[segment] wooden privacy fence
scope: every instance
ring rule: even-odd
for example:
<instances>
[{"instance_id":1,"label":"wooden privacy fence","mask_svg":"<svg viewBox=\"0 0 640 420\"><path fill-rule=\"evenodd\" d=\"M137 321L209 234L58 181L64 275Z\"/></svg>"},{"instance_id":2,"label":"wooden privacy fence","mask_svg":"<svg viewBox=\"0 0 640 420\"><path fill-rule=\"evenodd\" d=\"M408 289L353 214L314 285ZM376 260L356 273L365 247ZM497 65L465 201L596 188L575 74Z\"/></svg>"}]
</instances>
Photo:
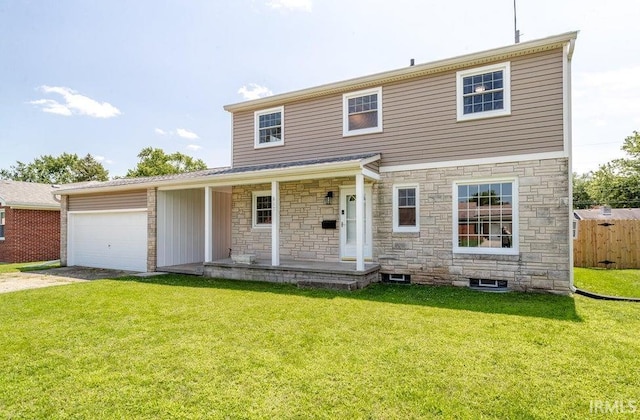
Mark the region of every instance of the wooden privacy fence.
<instances>
[{"instance_id":1,"label":"wooden privacy fence","mask_svg":"<svg viewBox=\"0 0 640 420\"><path fill-rule=\"evenodd\" d=\"M577 220L578 226L577 237L574 241L574 267L604 267L621 269L632 268L640 268L640 220Z\"/></svg>"}]
</instances>

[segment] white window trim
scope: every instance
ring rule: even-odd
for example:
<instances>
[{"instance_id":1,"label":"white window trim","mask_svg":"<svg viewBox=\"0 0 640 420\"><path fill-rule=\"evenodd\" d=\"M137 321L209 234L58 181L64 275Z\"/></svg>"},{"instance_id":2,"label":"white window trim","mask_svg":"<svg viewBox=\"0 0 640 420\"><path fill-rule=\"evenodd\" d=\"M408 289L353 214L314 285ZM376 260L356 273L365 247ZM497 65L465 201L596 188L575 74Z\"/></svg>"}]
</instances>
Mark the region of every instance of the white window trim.
<instances>
[{"instance_id":1,"label":"white window trim","mask_svg":"<svg viewBox=\"0 0 640 420\"><path fill-rule=\"evenodd\" d=\"M456 82L457 91L456 95L457 101L457 121L463 121L481 119L509 115L511 114L511 93L510 62L495 64L482 67L459 71L456 73L457 83ZM464 114L463 87L463 78L474 75L497 71L503 70L503 109L468 114Z\"/></svg>"},{"instance_id":2,"label":"white window trim","mask_svg":"<svg viewBox=\"0 0 640 420\"><path fill-rule=\"evenodd\" d=\"M261 229L270 230L272 225L270 224L257 224L257 197L272 196L271 190L266 190L262 191L253 191L252 194L252 229ZM272 208L271 210L273 213L273 200L272 199ZM272 212L272 218L273 214Z\"/></svg>"},{"instance_id":3,"label":"white window trim","mask_svg":"<svg viewBox=\"0 0 640 420\"><path fill-rule=\"evenodd\" d=\"M343 94L343 135L344 137L375 133L379 133L383 131L382 119L382 87L375 88L363 90ZM377 120L377 126L358 130L349 130L348 109L348 100L355 97L366 96L366 95L377 94L378 109Z\"/></svg>"},{"instance_id":4,"label":"white window trim","mask_svg":"<svg viewBox=\"0 0 640 420\"><path fill-rule=\"evenodd\" d=\"M254 149L282 146L284 145L284 126L285 122L284 117L284 106L257 111L254 112ZM280 111L281 115L281 139L277 142L259 143L259 116L267 114L275 113Z\"/></svg>"},{"instance_id":5,"label":"white window trim","mask_svg":"<svg viewBox=\"0 0 640 420\"><path fill-rule=\"evenodd\" d=\"M452 185L452 191L453 203L452 207L453 215L452 236L453 254L477 254L500 255L519 255L519 188L517 178L487 178L485 179L470 179L454 181ZM458 247L458 221L459 217L458 202L458 186L466 184L504 183L511 182L512 186L512 248L503 248L463 247Z\"/></svg>"},{"instance_id":6,"label":"white window trim","mask_svg":"<svg viewBox=\"0 0 640 420\"><path fill-rule=\"evenodd\" d=\"M4 219L5 220L5 224L3 225L5 228L6 230L6 213L5 209L0 209L0 220ZM0 236L0 241L4 241L5 240L5 236L3 235L4 236Z\"/></svg>"},{"instance_id":7,"label":"white window trim","mask_svg":"<svg viewBox=\"0 0 640 420\"><path fill-rule=\"evenodd\" d=\"M395 184L393 187L393 232L420 232L420 201L419 184ZM401 189L406 189L409 188L414 188L416 192L416 226L399 226L399 213L398 190Z\"/></svg>"}]
</instances>

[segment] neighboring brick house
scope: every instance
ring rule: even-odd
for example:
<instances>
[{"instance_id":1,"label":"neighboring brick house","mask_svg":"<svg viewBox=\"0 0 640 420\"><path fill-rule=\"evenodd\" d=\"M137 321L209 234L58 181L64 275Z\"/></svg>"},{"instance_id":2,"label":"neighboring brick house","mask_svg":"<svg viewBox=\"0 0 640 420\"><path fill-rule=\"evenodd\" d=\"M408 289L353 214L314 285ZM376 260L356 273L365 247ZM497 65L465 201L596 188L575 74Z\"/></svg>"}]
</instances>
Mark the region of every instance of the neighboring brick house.
<instances>
[{"instance_id":1,"label":"neighboring brick house","mask_svg":"<svg viewBox=\"0 0 640 420\"><path fill-rule=\"evenodd\" d=\"M382 280L569 293L573 290L571 256L571 64L576 32L551 37L226 106L232 117L232 166L179 175L132 180L119 180L62 190L62 263L155 271L192 263L199 264L208 276L304 283L320 278L330 282L349 271L362 276L363 282Z\"/></svg>"},{"instance_id":2,"label":"neighboring brick house","mask_svg":"<svg viewBox=\"0 0 640 420\"><path fill-rule=\"evenodd\" d=\"M52 193L55 189L51 185L16 181L0 180L0 262L10 263L53 260L60 259L60 203L54 199Z\"/></svg>"}]
</instances>

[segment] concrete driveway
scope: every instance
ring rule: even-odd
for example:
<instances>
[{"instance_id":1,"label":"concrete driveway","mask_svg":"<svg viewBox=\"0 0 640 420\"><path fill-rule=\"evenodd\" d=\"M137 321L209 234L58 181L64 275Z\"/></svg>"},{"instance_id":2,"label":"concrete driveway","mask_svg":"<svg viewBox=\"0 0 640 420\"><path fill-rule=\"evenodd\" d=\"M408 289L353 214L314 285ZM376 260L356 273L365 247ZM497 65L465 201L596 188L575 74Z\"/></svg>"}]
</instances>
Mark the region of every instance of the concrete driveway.
<instances>
[{"instance_id":1,"label":"concrete driveway","mask_svg":"<svg viewBox=\"0 0 640 420\"><path fill-rule=\"evenodd\" d=\"M0 273L0 293L4 293L22 290L62 285L99 279L112 278L134 275L136 272L103 269L80 267L62 267L50 269L27 272L5 273Z\"/></svg>"}]
</instances>

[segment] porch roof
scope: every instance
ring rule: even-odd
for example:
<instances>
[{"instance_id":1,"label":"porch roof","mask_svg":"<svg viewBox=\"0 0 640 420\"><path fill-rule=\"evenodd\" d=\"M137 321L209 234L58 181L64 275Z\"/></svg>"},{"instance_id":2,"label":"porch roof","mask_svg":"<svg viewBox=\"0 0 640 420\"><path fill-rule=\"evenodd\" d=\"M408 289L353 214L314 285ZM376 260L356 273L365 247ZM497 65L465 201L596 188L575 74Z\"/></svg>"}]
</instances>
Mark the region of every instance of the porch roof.
<instances>
[{"instance_id":1,"label":"porch roof","mask_svg":"<svg viewBox=\"0 0 640 420\"><path fill-rule=\"evenodd\" d=\"M95 181L70 188L62 187L55 191L55 195L70 195L129 190L153 187L164 189L173 189L210 186L228 186L252 183L264 183L274 180L283 181L353 175L357 173L363 173L370 178L378 178L378 170L364 166L379 161L382 156L378 153L365 153L360 154L325 158L239 167L228 167L214 168L186 173L150 177L132 178L125 178L102 182Z\"/></svg>"}]
</instances>

